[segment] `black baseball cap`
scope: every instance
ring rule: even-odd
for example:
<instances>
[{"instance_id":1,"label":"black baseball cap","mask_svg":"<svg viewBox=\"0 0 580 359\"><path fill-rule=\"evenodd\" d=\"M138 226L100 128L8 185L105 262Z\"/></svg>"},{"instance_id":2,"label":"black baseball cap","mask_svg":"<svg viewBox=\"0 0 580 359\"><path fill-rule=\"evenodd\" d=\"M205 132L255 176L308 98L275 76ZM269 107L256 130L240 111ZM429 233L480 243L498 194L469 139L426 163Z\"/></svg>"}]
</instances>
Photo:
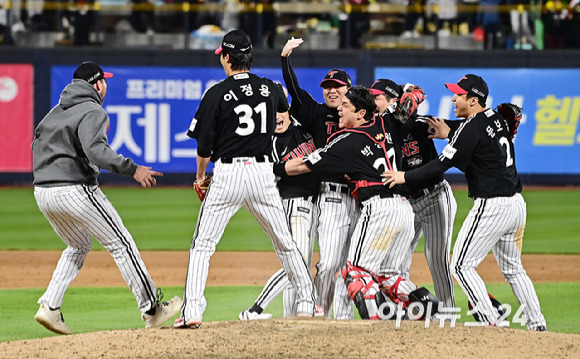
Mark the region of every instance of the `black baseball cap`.
<instances>
[{"instance_id":1,"label":"black baseball cap","mask_svg":"<svg viewBox=\"0 0 580 359\"><path fill-rule=\"evenodd\" d=\"M349 75L343 70L339 69L332 69L325 75L324 79L320 82L320 87L324 87L325 83L332 82L334 82L344 86L345 85L349 87L351 86L351 79Z\"/></svg>"},{"instance_id":2,"label":"black baseball cap","mask_svg":"<svg viewBox=\"0 0 580 359\"><path fill-rule=\"evenodd\" d=\"M104 72L100 66L94 62L90 61L86 61L79 65L75 71L73 75L73 79L81 79L86 81L93 85L102 79L105 79L113 77L113 74L108 72Z\"/></svg>"},{"instance_id":3,"label":"black baseball cap","mask_svg":"<svg viewBox=\"0 0 580 359\"><path fill-rule=\"evenodd\" d=\"M386 94L392 98L400 98L401 94L400 93L400 86L391 80L387 79L379 79L372 84L369 90L373 95L377 95Z\"/></svg>"},{"instance_id":4,"label":"black baseball cap","mask_svg":"<svg viewBox=\"0 0 580 359\"><path fill-rule=\"evenodd\" d=\"M252 45L250 37L242 30L232 30L225 35L223 39L220 47L215 50L215 54L218 55L223 51L226 51L226 53L242 53L246 54L251 53L252 49Z\"/></svg>"},{"instance_id":5,"label":"black baseball cap","mask_svg":"<svg viewBox=\"0 0 580 359\"><path fill-rule=\"evenodd\" d=\"M473 95L477 97L484 103L486 102L489 90L487 85L485 81L479 76L471 74L467 74L460 79L457 84L453 83L446 83L445 86L452 92L456 94L469 94Z\"/></svg>"}]
</instances>

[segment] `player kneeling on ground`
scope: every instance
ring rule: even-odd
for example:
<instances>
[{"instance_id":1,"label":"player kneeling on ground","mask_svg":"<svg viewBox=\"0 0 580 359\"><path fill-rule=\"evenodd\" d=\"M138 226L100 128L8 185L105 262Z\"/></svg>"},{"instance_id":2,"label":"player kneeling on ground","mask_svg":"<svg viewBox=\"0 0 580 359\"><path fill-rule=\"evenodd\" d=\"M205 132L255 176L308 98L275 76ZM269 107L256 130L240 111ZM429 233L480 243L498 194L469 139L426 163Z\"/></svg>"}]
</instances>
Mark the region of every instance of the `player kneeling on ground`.
<instances>
[{"instance_id":1,"label":"player kneeling on ground","mask_svg":"<svg viewBox=\"0 0 580 359\"><path fill-rule=\"evenodd\" d=\"M398 319L417 319L422 320L437 314L440 301L424 287L418 288L412 283L398 276L393 281L389 278L371 274L364 269L353 265L349 263L342 268L342 275L346 283L348 292L358 310L361 319L379 320Z\"/></svg>"}]
</instances>

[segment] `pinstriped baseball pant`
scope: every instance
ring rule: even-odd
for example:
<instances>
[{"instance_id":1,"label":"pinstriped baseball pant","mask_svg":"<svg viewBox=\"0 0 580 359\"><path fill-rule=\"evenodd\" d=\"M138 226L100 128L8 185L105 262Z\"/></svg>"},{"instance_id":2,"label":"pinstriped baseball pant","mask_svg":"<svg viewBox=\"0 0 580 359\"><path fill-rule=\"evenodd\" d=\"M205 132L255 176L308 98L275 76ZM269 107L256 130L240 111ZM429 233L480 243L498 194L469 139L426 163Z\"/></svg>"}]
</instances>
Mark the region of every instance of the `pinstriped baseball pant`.
<instances>
[{"instance_id":1,"label":"pinstriped baseball pant","mask_svg":"<svg viewBox=\"0 0 580 359\"><path fill-rule=\"evenodd\" d=\"M232 164L226 164L217 161L214 170L214 175L206 197L201 206L191 247L185 286L184 303L181 311L184 321L201 320L207 304L204 293L209 267L209 261L231 217L243 206L251 212L272 242L275 250L290 281L297 291L296 298L298 312L314 313L315 292L309 269L292 239L285 217L280 196L275 184L275 178L271 163L257 163L251 158L235 158Z\"/></svg>"},{"instance_id":2,"label":"pinstriped baseball pant","mask_svg":"<svg viewBox=\"0 0 580 359\"><path fill-rule=\"evenodd\" d=\"M366 269L370 273L389 278L388 285L393 285L401 274L401 266L404 256L407 252L414 233L413 220L414 216L411 206L405 198L398 196L391 198L382 198L374 196L362 203L361 214L352 236L347 258L353 265ZM399 282L397 293L406 295L417 288L415 284L408 280Z\"/></svg>"},{"instance_id":3,"label":"pinstriped baseball pant","mask_svg":"<svg viewBox=\"0 0 580 359\"><path fill-rule=\"evenodd\" d=\"M354 306L348 295L344 281L340 275L340 268L346 264L346 255L351 235L356 223L359 212L355 199L350 194L329 190L329 182L322 182L321 187L321 192L318 199L319 217L317 233L320 253L320 260L316 266L317 270L314 280L318 296L317 303L323 308L326 319L331 317L331 308L334 301L334 309L335 319L352 319L354 315ZM341 184L333 184L340 189Z\"/></svg>"},{"instance_id":4,"label":"pinstriped baseball pant","mask_svg":"<svg viewBox=\"0 0 580 359\"><path fill-rule=\"evenodd\" d=\"M156 287L144 264L134 241L112 204L97 186L80 185L54 187L35 187L34 193L38 207L67 246L63 252L46 291L38 301L39 304L44 302L52 308L61 308L65 292L80 270L92 245L92 236L112 255L124 279L135 296L139 309L144 312L152 308L156 299Z\"/></svg>"},{"instance_id":5,"label":"pinstriped baseball pant","mask_svg":"<svg viewBox=\"0 0 580 359\"><path fill-rule=\"evenodd\" d=\"M499 317L498 313L492 305L484 281L476 271L477 266L481 263L487 254L492 250L502 273L507 282L511 285L513 292L523 309L523 313L527 318L528 329L546 324L534 286L523 267L521 261L521 250L526 222L526 203L520 193L510 197L499 197L486 199L480 198L474 199L474 204L463 224L458 235L453 251L451 268L455 277L470 301L478 311L484 321L491 324L495 324Z\"/></svg>"},{"instance_id":6,"label":"pinstriped baseball pant","mask_svg":"<svg viewBox=\"0 0 580 359\"><path fill-rule=\"evenodd\" d=\"M425 238L425 255L431 274L436 295L445 308L454 308L454 298L453 281L450 266L450 250L453 232L453 224L457 209L457 204L449 184L444 180L431 192L416 200L409 200L415 215L415 235L408 252L405 257L401 271L403 278L408 279L413 253L423 234Z\"/></svg>"},{"instance_id":7,"label":"pinstriped baseball pant","mask_svg":"<svg viewBox=\"0 0 580 359\"><path fill-rule=\"evenodd\" d=\"M292 237L309 268L311 268L313 248L314 245L317 211L312 199L296 198L283 199L284 210ZM279 294L283 292L283 297L284 317L296 316L296 304L295 300L296 294L295 290L292 286L284 270L280 269L275 274L271 276L255 303L264 310Z\"/></svg>"}]
</instances>

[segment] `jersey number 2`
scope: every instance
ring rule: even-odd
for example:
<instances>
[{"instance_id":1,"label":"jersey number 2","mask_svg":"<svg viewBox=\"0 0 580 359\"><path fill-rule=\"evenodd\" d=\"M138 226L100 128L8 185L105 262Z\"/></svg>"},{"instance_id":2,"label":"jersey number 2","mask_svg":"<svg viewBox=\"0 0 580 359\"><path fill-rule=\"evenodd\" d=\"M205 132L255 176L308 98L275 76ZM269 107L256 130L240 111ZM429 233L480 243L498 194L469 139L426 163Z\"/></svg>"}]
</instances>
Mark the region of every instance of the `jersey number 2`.
<instances>
[{"instance_id":1,"label":"jersey number 2","mask_svg":"<svg viewBox=\"0 0 580 359\"><path fill-rule=\"evenodd\" d=\"M397 171L397 168L395 160L395 156L396 154L394 148L390 148L387 152L387 154L389 158L389 162L391 163L392 169L389 168L387 162L386 158L383 157L379 158L374 162L373 167L381 172L388 171L388 170ZM388 179L384 178L381 180L384 182Z\"/></svg>"},{"instance_id":2,"label":"jersey number 2","mask_svg":"<svg viewBox=\"0 0 580 359\"><path fill-rule=\"evenodd\" d=\"M505 147L506 153L506 167L508 167L512 166L514 162L513 157L511 153L511 149L509 141L506 137L502 137L499 139L499 143L503 146Z\"/></svg>"},{"instance_id":3,"label":"jersey number 2","mask_svg":"<svg viewBox=\"0 0 580 359\"><path fill-rule=\"evenodd\" d=\"M239 125L236 130L235 133L240 136L246 136L250 135L254 132L256 125L255 127L254 113L260 116L259 117L258 120L260 124L260 133L266 133L267 127L266 129L267 121L266 123L267 115L267 107L265 102L262 102L252 109L252 107L245 104L239 105L234 108L234 112L239 116Z\"/></svg>"}]
</instances>

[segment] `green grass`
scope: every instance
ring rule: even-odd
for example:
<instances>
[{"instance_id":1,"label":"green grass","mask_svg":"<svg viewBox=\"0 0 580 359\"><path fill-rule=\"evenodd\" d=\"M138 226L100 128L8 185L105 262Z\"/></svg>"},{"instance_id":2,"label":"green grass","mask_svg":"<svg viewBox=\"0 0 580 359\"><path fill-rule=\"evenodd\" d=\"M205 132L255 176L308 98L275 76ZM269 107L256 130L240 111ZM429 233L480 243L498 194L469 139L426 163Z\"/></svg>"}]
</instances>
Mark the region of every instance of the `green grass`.
<instances>
[{"instance_id":1,"label":"green grass","mask_svg":"<svg viewBox=\"0 0 580 359\"><path fill-rule=\"evenodd\" d=\"M67 292L62 309L66 322L75 334L89 332L142 328L144 324L136 307L135 299L127 288L84 288L72 287ZM0 301L7 310L2 311L3 324L0 328L0 341L10 341L57 336L35 322L33 317L38 308L36 301L42 294L43 290L38 289L0 290ZM541 283L535 285L550 332L580 333L580 328L577 324L577 320L580 316L580 309L577 304L577 299L580 294L580 283ZM249 287L207 287L206 294L208 304L204 317L205 322L237 320L238 313L251 305L263 287L257 286ZM519 305L514 297L508 284L489 284L488 291L504 304L508 304L513 308L508 320L512 320L513 314ZM462 309L457 323L472 322L473 318L467 315L466 297L456 284L456 306ZM283 317L281 295L265 310L276 318ZM177 295L182 296L182 287L169 287L164 289L166 299ZM511 328L523 329L519 324L512 323ZM558 305L550 305L556 297ZM171 325L171 320L165 325ZM427 285L429 289L433 290L431 286Z\"/></svg>"},{"instance_id":2,"label":"green grass","mask_svg":"<svg viewBox=\"0 0 580 359\"><path fill-rule=\"evenodd\" d=\"M200 203L192 190L187 188L156 188L146 189L133 187L129 188L103 188L105 193L117 209L141 250L188 250L194 230ZM577 221L580 216L580 189L561 190L539 189L531 189L524 192L528 207L528 217L523 249L523 253L557 253L580 254L580 242L578 238L580 227ZM63 244L38 209L35 202L32 188L0 188L0 250L19 250L28 249L37 250L64 249ZM272 245L255 220L247 210L242 209L232 218L218 246L218 250L248 251L272 251ZM458 211L454 226L454 239L472 204L465 189L453 189L458 203ZM421 241L417 251L423 251L423 245ZM102 249L97 243L94 249Z\"/></svg>"},{"instance_id":3,"label":"green grass","mask_svg":"<svg viewBox=\"0 0 580 359\"><path fill-rule=\"evenodd\" d=\"M133 187L103 189L119 212L141 250L188 250L193 232L200 203L192 190L185 188L159 188L145 189ZM523 253L556 253L579 254L580 248L578 219L580 215L580 189L559 190L541 189L529 189L523 193L529 207ZM143 326L134 298L127 288L73 288L66 293L63 309L66 320L76 333L118 329L138 328ZM59 250L65 247L36 206L32 188L0 188L0 250ZM2 311L3 324L0 328L0 341L38 338L55 335L34 322L33 316L38 307L36 302L42 293L42 289L0 290L0 300L8 310ZM550 331L559 332L580 333L580 327L575 323L580 316L577 299L580 295L580 282L567 283L538 283L536 287ZM256 287L206 287L208 304L204 320L209 321L236 320L239 312L251 305L262 288ZM254 251L272 251L272 245L249 212L242 209L231 219L217 250ZM455 237L472 204L464 189L454 189L458 210L454 228ZM508 284L490 284L487 289L500 301L517 309L517 303ZM456 286L456 302L463 314L459 322L465 321L466 299L460 288ZM281 297L267 309L277 317L282 317ZM166 298L182 294L183 288L165 288ZM95 249L102 250L99 244L94 244ZM417 250L423 251L422 242Z\"/></svg>"}]
</instances>

